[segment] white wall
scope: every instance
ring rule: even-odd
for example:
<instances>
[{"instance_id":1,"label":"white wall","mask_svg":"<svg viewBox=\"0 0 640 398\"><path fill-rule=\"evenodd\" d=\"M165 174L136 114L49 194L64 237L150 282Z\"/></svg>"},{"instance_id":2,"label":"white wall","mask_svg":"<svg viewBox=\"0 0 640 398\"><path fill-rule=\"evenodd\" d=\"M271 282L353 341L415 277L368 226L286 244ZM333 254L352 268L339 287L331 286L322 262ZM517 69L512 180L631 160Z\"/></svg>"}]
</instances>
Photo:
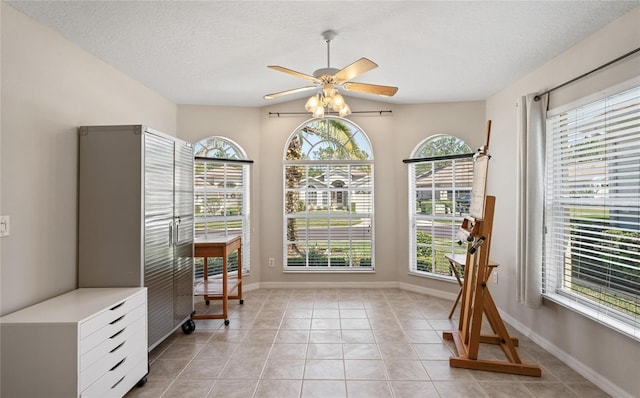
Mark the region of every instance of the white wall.
<instances>
[{"instance_id":1,"label":"white wall","mask_svg":"<svg viewBox=\"0 0 640 398\"><path fill-rule=\"evenodd\" d=\"M398 268L398 280L402 283L419 286L434 294L439 291L444 291L455 295L459 289L457 283L415 276L408 274L409 260L408 246L409 236L408 213L408 166L400 161L409 158L415 147L425 139L436 134L445 134L455 136L462 139L473 151L483 145L485 138L485 101L476 101L461 103L445 103L410 105L399 107L395 113L397 118L395 138L402 138L397 140L394 161L395 172L393 176L396 184L395 199L395 216L397 221L394 233L398 250L395 260Z\"/></svg>"},{"instance_id":2,"label":"white wall","mask_svg":"<svg viewBox=\"0 0 640 398\"><path fill-rule=\"evenodd\" d=\"M225 109L219 110L214 107L179 107L178 125L181 137L198 128L190 125L187 132L182 127L187 125L186 118L197 117L198 124L207 124L217 118L223 123L221 130L229 131L228 135L232 140L236 136L260 150L253 168L253 189L259 189L258 199L253 199L252 212L259 217L259 226L255 224L257 233L252 236L252 250L259 249L252 252L252 275L259 268L259 282L267 287L287 284L300 285L309 283L334 285L338 283L365 286L395 285L399 280L421 286L442 287L454 292L454 284L407 276L408 260L407 166L401 160L409 157L414 147L424 139L434 134L442 133L455 135L463 139L473 147L482 144L484 136L484 102L454 103L394 106L380 102L347 97L347 101L353 111L372 110L392 110L392 114L351 114L348 119L360 126L370 139L374 155L375 217L375 273L326 273L304 274L283 272L283 158L286 142L296 128L310 118L308 114L272 116L268 112L300 112L304 107L304 99L261 108L258 114L259 131L251 132L246 131L247 122L240 124L239 131L233 132L234 124L221 121L229 115L237 120L243 112L252 124L255 116L252 110L238 108L232 111ZM267 265L269 257L275 258L276 266L270 269ZM250 133L249 137L239 137L245 132ZM199 116L195 116L195 110L199 111Z\"/></svg>"},{"instance_id":3,"label":"white wall","mask_svg":"<svg viewBox=\"0 0 640 398\"><path fill-rule=\"evenodd\" d=\"M178 135L183 140L194 143L212 136L221 136L236 142L246 153L248 158L255 162L250 168L250 184L251 195L250 200L251 222L251 257L250 274L243 278L243 286L259 283L261 274L260 235L259 231L261 227L260 204L262 194L260 181L261 159L260 110L257 108L185 105L178 105L177 127Z\"/></svg>"},{"instance_id":4,"label":"white wall","mask_svg":"<svg viewBox=\"0 0 640 398\"><path fill-rule=\"evenodd\" d=\"M521 95L547 90L586 72L640 46L640 11L639 7L531 73L492 96L486 101L486 116L493 121L491 148L492 157L489 170L488 193L497 196L497 205L493 233L492 257L499 262L499 284L492 291L498 306L513 323L517 323L541 344L590 377L592 381L607 389L614 396L640 396L640 379L637 366L640 362L640 343L624 336L584 317L548 301L538 310L529 309L516 302L515 256L516 180L516 116L515 101ZM639 55L557 92L551 93L551 102L567 101L603 88L611 84L614 79L624 80L633 75L638 76L640 69Z\"/></svg>"},{"instance_id":5,"label":"white wall","mask_svg":"<svg viewBox=\"0 0 640 398\"><path fill-rule=\"evenodd\" d=\"M144 124L169 134L175 134L177 106L39 24L2 1L1 30L2 105L1 114L1 214L11 216L11 236L0 239L0 313L5 314L56 295L76 288L77 137L76 128L82 125L113 124Z\"/></svg>"}]
</instances>

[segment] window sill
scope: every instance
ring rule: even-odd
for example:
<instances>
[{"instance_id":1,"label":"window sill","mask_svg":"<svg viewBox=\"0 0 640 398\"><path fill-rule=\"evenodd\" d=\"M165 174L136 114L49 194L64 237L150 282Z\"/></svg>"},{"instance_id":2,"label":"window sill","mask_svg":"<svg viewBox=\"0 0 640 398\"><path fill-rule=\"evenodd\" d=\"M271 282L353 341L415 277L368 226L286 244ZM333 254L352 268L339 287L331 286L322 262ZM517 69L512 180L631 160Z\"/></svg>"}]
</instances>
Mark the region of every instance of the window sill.
<instances>
[{"instance_id":1,"label":"window sill","mask_svg":"<svg viewBox=\"0 0 640 398\"><path fill-rule=\"evenodd\" d=\"M357 273L374 274L375 270L371 268L344 268L340 269L336 267L335 268L319 267L284 267L283 272L286 273L301 273L305 274L312 273L323 274L330 273L337 274L352 273L356 274Z\"/></svg>"},{"instance_id":2,"label":"window sill","mask_svg":"<svg viewBox=\"0 0 640 398\"><path fill-rule=\"evenodd\" d=\"M567 296L559 294L544 294L543 297L548 300L584 316L592 320L635 340L640 341L640 323L635 327L621 321L613 317L603 313L589 306L579 303Z\"/></svg>"},{"instance_id":3,"label":"window sill","mask_svg":"<svg viewBox=\"0 0 640 398\"><path fill-rule=\"evenodd\" d=\"M410 271L409 270L408 275L424 278L428 279L432 279L445 282L453 283L457 284L456 280L453 276L449 277L443 276L436 274L428 274L414 271Z\"/></svg>"}]
</instances>

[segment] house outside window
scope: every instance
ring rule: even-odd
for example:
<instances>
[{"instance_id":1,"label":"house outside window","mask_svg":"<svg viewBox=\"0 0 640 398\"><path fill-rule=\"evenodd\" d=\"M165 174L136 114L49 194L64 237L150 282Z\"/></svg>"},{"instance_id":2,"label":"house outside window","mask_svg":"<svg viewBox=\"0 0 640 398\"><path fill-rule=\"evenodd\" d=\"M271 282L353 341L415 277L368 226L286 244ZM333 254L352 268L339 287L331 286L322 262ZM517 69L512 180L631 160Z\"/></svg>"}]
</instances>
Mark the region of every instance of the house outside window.
<instances>
[{"instance_id":1,"label":"house outside window","mask_svg":"<svg viewBox=\"0 0 640 398\"><path fill-rule=\"evenodd\" d=\"M452 272L444 254L456 253L465 254L467 245L458 245L456 233L469 209L473 174L473 158L468 158L422 161L409 164L409 272L415 275L453 279ZM450 155L471 154L471 148L463 141L451 135L437 135L426 139L415 148L411 155L412 159L419 159Z\"/></svg>"},{"instance_id":2,"label":"house outside window","mask_svg":"<svg viewBox=\"0 0 640 398\"><path fill-rule=\"evenodd\" d=\"M250 169L247 159L245 152L237 144L230 140L222 137L210 137L199 142L194 145L194 193L195 239L221 236L240 235L242 240L242 263L244 273L248 272L250 267L250 211L249 200L250 194L249 177ZM209 259L208 266L209 276L217 275L222 273L222 262L221 258ZM229 256L229 272L237 272L237 252ZM202 259L195 258L196 280L202 278Z\"/></svg>"},{"instance_id":3,"label":"house outside window","mask_svg":"<svg viewBox=\"0 0 640 398\"><path fill-rule=\"evenodd\" d=\"M285 147L284 164L284 271L316 271L321 272L374 271L373 190L373 159L371 145L365 133L351 121L336 117L309 120L299 126L290 137Z\"/></svg>"}]
</instances>

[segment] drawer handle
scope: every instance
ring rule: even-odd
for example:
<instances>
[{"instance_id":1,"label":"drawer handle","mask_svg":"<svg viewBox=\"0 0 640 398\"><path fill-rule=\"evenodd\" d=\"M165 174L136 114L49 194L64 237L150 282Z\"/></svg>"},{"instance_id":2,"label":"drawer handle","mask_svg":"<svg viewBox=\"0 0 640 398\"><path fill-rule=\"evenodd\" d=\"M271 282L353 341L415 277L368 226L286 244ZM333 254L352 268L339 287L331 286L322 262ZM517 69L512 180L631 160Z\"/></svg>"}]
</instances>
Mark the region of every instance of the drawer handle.
<instances>
[{"instance_id":1,"label":"drawer handle","mask_svg":"<svg viewBox=\"0 0 640 398\"><path fill-rule=\"evenodd\" d=\"M123 315L111 322L110 321L110 325L112 325L122 320L126 315L127 314Z\"/></svg>"},{"instance_id":2,"label":"drawer handle","mask_svg":"<svg viewBox=\"0 0 640 398\"><path fill-rule=\"evenodd\" d=\"M110 308L110 310L115 310L124 305L125 303L124 301L118 304L113 307Z\"/></svg>"},{"instance_id":3,"label":"drawer handle","mask_svg":"<svg viewBox=\"0 0 640 398\"><path fill-rule=\"evenodd\" d=\"M124 358L110 369L110 371L113 371L114 370L124 363L126 359L126 357Z\"/></svg>"},{"instance_id":4,"label":"drawer handle","mask_svg":"<svg viewBox=\"0 0 640 398\"><path fill-rule=\"evenodd\" d=\"M111 387L111 389L113 389L124 380L126 376L123 376L122 378Z\"/></svg>"},{"instance_id":5,"label":"drawer handle","mask_svg":"<svg viewBox=\"0 0 640 398\"><path fill-rule=\"evenodd\" d=\"M126 327L124 328L110 337L110 339L112 339L123 333L125 331Z\"/></svg>"},{"instance_id":6,"label":"drawer handle","mask_svg":"<svg viewBox=\"0 0 640 398\"><path fill-rule=\"evenodd\" d=\"M112 353L116 351L122 347L126 342L127 341L125 341L121 343L116 347L109 352Z\"/></svg>"}]
</instances>

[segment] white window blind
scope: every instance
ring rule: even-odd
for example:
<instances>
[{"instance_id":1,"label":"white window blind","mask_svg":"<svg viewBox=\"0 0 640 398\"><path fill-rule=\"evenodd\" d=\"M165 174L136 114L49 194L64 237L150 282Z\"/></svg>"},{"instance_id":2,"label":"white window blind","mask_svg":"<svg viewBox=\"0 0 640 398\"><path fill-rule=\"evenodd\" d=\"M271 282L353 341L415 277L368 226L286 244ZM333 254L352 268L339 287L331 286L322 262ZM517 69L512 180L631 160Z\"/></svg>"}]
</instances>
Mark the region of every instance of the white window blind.
<instances>
[{"instance_id":1,"label":"white window blind","mask_svg":"<svg viewBox=\"0 0 640 398\"><path fill-rule=\"evenodd\" d=\"M284 162L284 268L288 271L336 272L349 271L372 271L375 266L373 246L374 235L373 228L374 197L373 178L373 161L371 146L368 139L358 126L345 119L330 117L314 119L301 125L290 138L286 147Z\"/></svg>"},{"instance_id":2,"label":"white window blind","mask_svg":"<svg viewBox=\"0 0 640 398\"><path fill-rule=\"evenodd\" d=\"M590 317L640 339L640 86L548 117L547 128L546 185L545 194L545 266L543 278L544 295L581 312Z\"/></svg>"},{"instance_id":3,"label":"white window blind","mask_svg":"<svg viewBox=\"0 0 640 398\"><path fill-rule=\"evenodd\" d=\"M242 239L242 264L244 273L249 271L251 259L250 254L250 162L242 149L235 143L225 137L210 137L196 143L194 147L195 158L194 167L194 193L195 235L196 239L232 235L240 235ZM208 263L208 276L222 275L222 258L209 258ZM200 280L203 276L203 258L195 258L195 279ZM237 253L232 253L229 257L228 267L230 272L237 272Z\"/></svg>"},{"instance_id":4,"label":"white window blind","mask_svg":"<svg viewBox=\"0 0 640 398\"><path fill-rule=\"evenodd\" d=\"M427 139L413 151L412 157L421 161L409 164L409 267L409 271L420 275L441 277L453 279L452 272L445 255L455 253L462 254L466 253L466 245L457 245L456 232L469 211L473 171L472 151L463 141L455 137L446 135L439 135ZM457 154L470 154L468 158L456 158L444 160L425 160L437 156L455 155Z\"/></svg>"}]
</instances>

